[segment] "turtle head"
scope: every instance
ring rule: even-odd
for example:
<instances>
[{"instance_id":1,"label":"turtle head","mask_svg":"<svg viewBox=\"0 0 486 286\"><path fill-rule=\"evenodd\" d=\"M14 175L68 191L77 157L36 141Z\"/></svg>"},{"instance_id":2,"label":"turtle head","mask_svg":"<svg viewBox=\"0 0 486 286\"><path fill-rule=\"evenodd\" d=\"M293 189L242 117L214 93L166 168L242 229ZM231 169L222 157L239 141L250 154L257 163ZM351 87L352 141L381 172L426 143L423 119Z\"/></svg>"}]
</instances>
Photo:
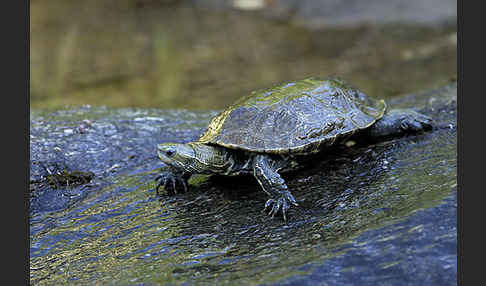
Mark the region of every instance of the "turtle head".
<instances>
[{"instance_id":1,"label":"turtle head","mask_svg":"<svg viewBox=\"0 0 486 286\"><path fill-rule=\"evenodd\" d=\"M190 171L188 168L191 166L196 158L196 154L194 150L190 144L170 143L165 143L157 145L158 153L158 157L165 163L177 169L181 170Z\"/></svg>"},{"instance_id":2,"label":"turtle head","mask_svg":"<svg viewBox=\"0 0 486 286\"><path fill-rule=\"evenodd\" d=\"M211 146L198 142L191 142L186 144L174 143L165 143L157 145L159 158L165 163L174 168L180 170L193 174L203 174L222 173L227 172L234 162L230 159L230 155L224 148L216 146Z\"/></svg>"}]
</instances>

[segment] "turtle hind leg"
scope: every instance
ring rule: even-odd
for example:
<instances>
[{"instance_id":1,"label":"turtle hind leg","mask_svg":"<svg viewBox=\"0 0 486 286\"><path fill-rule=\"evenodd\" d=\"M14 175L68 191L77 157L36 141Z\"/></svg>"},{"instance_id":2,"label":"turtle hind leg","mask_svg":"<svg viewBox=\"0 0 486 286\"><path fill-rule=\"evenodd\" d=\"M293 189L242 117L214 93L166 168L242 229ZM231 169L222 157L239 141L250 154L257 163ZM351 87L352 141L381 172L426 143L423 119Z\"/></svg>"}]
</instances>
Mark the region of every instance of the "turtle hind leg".
<instances>
[{"instance_id":1,"label":"turtle hind leg","mask_svg":"<svg viewBox=\"0 0 486 286\"><path fill-rule=\"evenodd\" d=\"M289 209L291 204L297 205L296 200L290 192L283 178L279 174L275 166L277 162L273 160L267 155L258 155L254 157L253 167L254 175L257 180L263 189L270 197L266 202L264 210L271 206L271 209L269 213L272 217L281 210L284 219L286 222L286 211Z\"/></svg>"},{"instance_id":2,"label":"turtle hind leg","mask_svg":"<svg viewBox=\"0 0 486 286\"><path fill-rule=\"evenodd\" d=\"M368 135L373 138L390 137L403 135L408 133L412 133L424 131L432 129L432 119L427 116L410 109L393 109L389 111L379 120L367 130Z\"/></svg>"}]
</instances>

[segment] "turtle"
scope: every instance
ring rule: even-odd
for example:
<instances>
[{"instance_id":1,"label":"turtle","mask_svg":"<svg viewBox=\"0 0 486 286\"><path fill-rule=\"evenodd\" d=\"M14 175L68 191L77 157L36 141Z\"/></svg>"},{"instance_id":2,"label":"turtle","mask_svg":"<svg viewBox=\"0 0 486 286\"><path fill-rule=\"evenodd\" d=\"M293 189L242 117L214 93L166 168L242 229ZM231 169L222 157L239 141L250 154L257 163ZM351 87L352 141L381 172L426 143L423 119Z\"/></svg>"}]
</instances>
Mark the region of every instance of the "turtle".
<instances>
[{"instance_id":1,"label":"turtle","mask_svg":"<svg viewBox=\"0 0 486 286\"><path fill-rule=\"evenodd\" d=\"M187 190L187 180L194 174L215 174L231 176L246 174L252 174L263 190L269 197L264 206L264 210L269 209L268 214L272 216L281 212L283 219L287 221L286 212L293 205L299 205L280 174L302 167L309 158L339 142L343 142L352 135L359 134L375 139L428 130L432 128L432 119L412 109L388 109L384 100L369 96L342 79L338 78L310 78L279 84L272 87L251 92L249 95L241 98L214 117L205 131L197 141L186 143L163 143L157 145L158 158L169 166L156 177L158 195L160 186L170 193Z\"/></svg>"}]
</instances>

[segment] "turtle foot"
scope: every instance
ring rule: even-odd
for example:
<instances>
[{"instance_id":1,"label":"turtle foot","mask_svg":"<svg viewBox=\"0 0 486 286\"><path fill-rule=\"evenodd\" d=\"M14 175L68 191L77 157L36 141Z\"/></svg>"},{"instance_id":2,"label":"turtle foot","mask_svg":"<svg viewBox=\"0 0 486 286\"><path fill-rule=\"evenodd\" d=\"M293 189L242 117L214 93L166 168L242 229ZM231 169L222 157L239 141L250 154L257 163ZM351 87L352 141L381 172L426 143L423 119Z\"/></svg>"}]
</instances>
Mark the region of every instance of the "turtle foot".
<instances>
[{"instance_id":1,"label":"turtle foot","mask_svg":"<svg viewBox=\"0 0 486 286\"><path fill-rule=\"evenodd\" d=\"M159 195L159 189L162 185L168 194L176 194L180 192L186 192L187 190L187 184L186 180L182 177L169 171L165 171L155 178L155 180L157 183L156 190L156 194Z\"/></svg>"},{"instance_id":2,"label":"turtle foot","mask_svg":"<svg viewBox=\"0 0 486 286\"><path fill-rule=\"evenodd\" d=\"M432 127L432 119L429 117L425 115L419 113L412 110L409 110L406 114L405 112L403 118L401 121L400 127L403 131L412 132L416 132L426 130L430 130Z\"/></svg>"},{"instance_id":3,"label":"turtle foot","mask_svg":"<svg viewBox=\"0 0 486 286\"><path fill-rule=\"evenodd\" d=\"M394 136L400 136L409 133L413 133L431 130L433 126L433 122L432 118L417 112L411 109L393 109L388 112L367 131L371 138L378 138Z\"/></svg>"},{"instance_id":4,"label":"turtle foot","mask_svg":"<svg viewBox=\"0 0 486 286\"><path fill-rule=\"evenodd\" d=\"M281 197L277 198L272 198L268 200L267 201L263 210L265 212L269 206L270 207L271 207L270 211L267 215L271 215L272 218L281 210L283 217L284 221L287 222L286 211L290 208L291 204L295 206L299 206L298 205L295 199L291 193L287 191L287 192L283 193Z\"/></svg>"}]
</instances>

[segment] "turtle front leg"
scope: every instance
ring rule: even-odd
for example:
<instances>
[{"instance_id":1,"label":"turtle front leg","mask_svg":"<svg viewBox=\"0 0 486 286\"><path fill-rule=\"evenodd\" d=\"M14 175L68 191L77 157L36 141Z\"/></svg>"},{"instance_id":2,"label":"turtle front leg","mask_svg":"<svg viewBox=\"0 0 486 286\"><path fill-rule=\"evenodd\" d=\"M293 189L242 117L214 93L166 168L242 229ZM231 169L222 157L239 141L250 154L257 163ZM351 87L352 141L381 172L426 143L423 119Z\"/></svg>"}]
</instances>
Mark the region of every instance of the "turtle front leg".
<instances>
[{"instance_id":1,"label":"turtle front leg","mask_svg":"<svg viewBox=\"0 0 486 286\"><path fill-rule=\"evenodd\" d=\"M297 206L296 200L290 192L283 178L279 174L276 166L278 162L275 161L266 155L258 155L254 157L253 168L253 172L255 177L263 189L270 197L266 202L264 210L271 205L272 207L269 214L273 217L280 209L286 222L286 212L292 204Z\"/></svg>"},{"instance_id":2,"label":"turtle front leg","mask_svg":"<svg viewBox=\"0 0 486 286\"><path fill-rule=\"evenodd\" d=\"M432 129L432 119L427 116L410 109L392 109L386 113L382 118L369 128L368 133L371 137L375 138L397 136L403 135L407 133L413 133Z\"/></svg>"},{"instance_id":3,"label":"turtle front leg","mask_svg":"<svg viewBox=\"0 0 486 286\"><path fill-rule=\"evenodd\" d=\"M162 185L166 191L170 194L177 194L179 189L182 187L182 191L185 192L187 191L187 180L190 178L191 174L180 172L171 169L169 170L163 171L154 179L157 183L156 190L156 194L159 195L159 189Z\"/></svg>"}]
</instances>

